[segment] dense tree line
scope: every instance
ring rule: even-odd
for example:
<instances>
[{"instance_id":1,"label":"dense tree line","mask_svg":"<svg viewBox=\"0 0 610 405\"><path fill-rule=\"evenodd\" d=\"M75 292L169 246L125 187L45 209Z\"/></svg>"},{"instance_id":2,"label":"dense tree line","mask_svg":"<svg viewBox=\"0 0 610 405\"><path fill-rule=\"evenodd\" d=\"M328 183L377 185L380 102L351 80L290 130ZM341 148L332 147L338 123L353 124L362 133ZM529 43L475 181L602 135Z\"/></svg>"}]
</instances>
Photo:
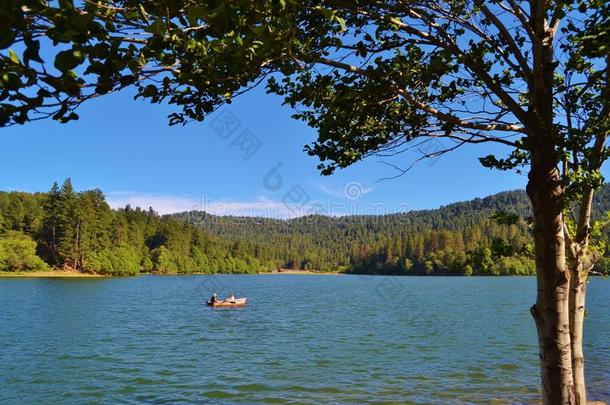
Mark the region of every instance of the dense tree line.
<instances>
[{"instance_id":1,"label":"dense tree line","mask_svg":"<svg viewBox=\"0 0 610 405\"><path fill-rule=\"evenodd\" d=\"M280 267L292 269L351 272L371 274L444 275L527 275L535 272L532 256L532 239L526 223L531 210L525 192L515 191L445 206L438 209L380 216L360 216L328 217L316 215L287 220L243 217L223 217L197 212L160 216L151 208L145 210L129 207L112 211L100 190L75 191L69 179L61 187L55 183L48 193L0 192L0 271L33 271L53 268L114 275L132 275L141 272L176 273L236 273L257 272ZM595 204L597 217L610 209L610 186L599 193ZM524 224L504 225L492 217L499 212L509 212L524 219ZM599 271L610 271L610 260L604 258L598 265ZM601 239L609 240L607 232Z\"/></svg>"},{"instance_id":2,"label":"dense tree line","mask_svg":"<svg viewBox=\"0 0 610 405\"><path fill-rule=\"evenodd\" d=\"M531 210L529 201L524 191L511 191L480 199L447 205L438 209L380 216L358 216L328 217L316 215L287 220L240 217L220 217L200 212L180 213L173 217L192 223L214 235L243 243L251 249L247 252L256 257L262 257L291 269L315 269L323 271L335 270L360 273L383 274L444 275L519 275L534 274L533 243L528 222ZM606 186L595 198L595 216L600 217L610 209L610 186ZM493 217L501 211L519 216L524 224L504 225ZM610 269L610 260L603 258L597 269L606 272ZM601 239L610 240L607 229Z\"/></svg>"},{"instance_id":3,"label":"dense tree line","mask_svg":"<svg viewBox=\"0 0 610 405\"><path fill-rule=\"evenodd\" d=\"M142 272L174 273L255 272L274 265L262 262L246 253L239 247L240 243L214 237L190 224L167 217L161 217L151 209L129 208L112 210L108 205L102 192L98 190L76 192L68 178L61 187L56 182L49 192L32 194L20 192L0 193L0 271L32 271L52 268L113 275L132 275Z\"/></svg>"}]
</instances>

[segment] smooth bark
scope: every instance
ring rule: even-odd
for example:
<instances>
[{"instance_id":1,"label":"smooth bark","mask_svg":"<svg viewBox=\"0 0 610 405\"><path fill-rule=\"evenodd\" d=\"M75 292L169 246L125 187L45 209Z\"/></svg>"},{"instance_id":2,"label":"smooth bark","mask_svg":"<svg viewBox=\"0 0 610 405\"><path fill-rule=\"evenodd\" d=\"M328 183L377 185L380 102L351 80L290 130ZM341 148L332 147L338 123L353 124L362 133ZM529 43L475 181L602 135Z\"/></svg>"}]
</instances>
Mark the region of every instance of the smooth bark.
<instances>
[{"instance_id":1,"label":"smooth bark","mask_svg":"<svg viewBox=\"0 0 610 405\"><path fill-rule=\"evenodd\" d=\"M566 261L563 209L564 199L564 190L558 164L562 160L558 157L556 147L559 143L559 135L554 124L553 97L554 79L553 34L546 21L546 8L544 2L531 1L530 23L535 35L533 43L533 73L529 91L529 103L527 128L531 162L527 191L532 203L534 222L534 234L537 275L537 297L535 305L530 309L536 324L538 335L543 401L545 405L571 405L576 403L572 369L570 330L569 299L570 274Z\"/></svg>"},{"instance_id":2,"label":"smooth bark","mask_svg":"<svg viewBox=\"0 0 610 405\"><path fill-rule=\"evenodd\" d=\"M557 201L561 196L561 188L557 185L558 171L554 168L547 172L542 164L533 164L528 189L532 202L534 213L534 231L538 286L536 304L530 309L535 320L538 333L542 388L544 405L576 404L574 383L573 381L570 330L569 299L570 274L566 266L565 247L561 202Z\"/></svg>"},{"instance_id":3,"label":"smooth bark","mask_svg":"<svg viewBox=\"0 0 610 405\"><path fill-rule=\"evenodd\" d=\"M576 235L576 241L570 241L568 248L568 253L571 257L570 264L570 292L569 296L570 310L570 332L572 359L572 370L575 389L576 403L580 405L587 405L587 398L584 365L583 341L586 294L586 284L589 272L598 259L592 255L587 255L586 251L588 247L593 197L594 192L591 188L586 191L580 206L580 213ZM566 228L566 234L569 238L569 232Z\"/></svg>"},{"instance_id":4,"label":"smooth bark","mask_svg":"<svg viewBox=\"0 0 610 405\"><path fill-rule=\"evenodd\" d=\"M580 209L575 238L568 246L568 253L571 257L570 264L571 275L570 284L570 327L573 377L575 388L576 401L578 405L587 405L587 398L584 365L583 336L584 332L584 322L586 310L586 290L589 274L600 258L600 254L597 250L589 251L592 216L593 200L595 189L591 185L585 192L580 203ZM595 138L590 157L590 168L595 171L599 171L604 160L603 156L607 135L602 129ZM610 54L606 59L606 89L604 96L606 103L600 115L602 119L610 121ZM569 236L569 232L566 227L565 235Z\"/></svg>"},{"instance_id":5,"label":"smooth bark","mask_svg":"<svg viewBox=\"0 0 610 405\"><path fill-rule=\"evenodd\" d=\"M583 331L585 312L586 282L586 275L582 264L578 264L571 272L570 285L570 331L572 358L572 368L575 391L576 401L578 405L585 405L587 400L584 367L583 336Z\"/></svg>"}]
</instances>

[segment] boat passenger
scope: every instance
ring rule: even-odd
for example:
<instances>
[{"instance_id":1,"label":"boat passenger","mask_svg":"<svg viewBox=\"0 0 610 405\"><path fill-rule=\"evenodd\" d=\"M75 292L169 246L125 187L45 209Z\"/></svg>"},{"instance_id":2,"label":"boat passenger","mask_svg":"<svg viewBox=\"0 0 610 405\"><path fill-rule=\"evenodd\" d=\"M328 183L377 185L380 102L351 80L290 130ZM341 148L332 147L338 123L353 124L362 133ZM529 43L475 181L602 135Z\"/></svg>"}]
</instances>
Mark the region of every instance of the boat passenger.
<instances>
[{"instance_id":1,"label":"boat passenger","mask_svg":"<svg viewBox=\"0 0 610 405\"><path fill-rule=\"evenodd\" d=\"M217 302L218 301L217 296L217 295L218 294L214 293L210 300L210 301L212 304Z\"/></svg>"},{"instance_id":2,"label":"boat passenger","mask_svg":"<svg viewBox=\"0 0 610 405\"><path fill-rule=\"evenodd\" d=\"M228 298L227 300L232 303L235 303L236 299L234 294L231 294Z\"/></svg>"}]
</instances>

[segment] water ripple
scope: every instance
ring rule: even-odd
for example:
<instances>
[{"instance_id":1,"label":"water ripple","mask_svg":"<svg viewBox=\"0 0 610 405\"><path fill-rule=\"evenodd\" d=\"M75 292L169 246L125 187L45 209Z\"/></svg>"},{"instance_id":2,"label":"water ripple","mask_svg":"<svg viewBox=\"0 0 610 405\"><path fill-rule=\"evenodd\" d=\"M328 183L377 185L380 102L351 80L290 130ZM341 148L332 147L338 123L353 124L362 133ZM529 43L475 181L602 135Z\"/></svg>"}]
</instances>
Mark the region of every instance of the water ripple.
<instances>
[{"instance_id":1,"label":"water ripple","mask_svg":"<svg viewBox=\"0 0 610 405\"><path fill-rule=\"evenodd\" d=\"M534 299L535 286L533 278L405 278L350 276L338 277L272 276L199 276L85 280L0 280L0 404L44 403L86 403L169 404L216 403L316 404L321 403L369 404L398 403L428 404L531 403L539 399L536 337L528 309ZM607 343L610 332L610 281L596 279L591 282L586 341L589 390L593 399L610 401L610 348ZM216 310L205 307L202 302L214 291L248 296L251 305L240 309Z\"/></svg>"}]
</instances>

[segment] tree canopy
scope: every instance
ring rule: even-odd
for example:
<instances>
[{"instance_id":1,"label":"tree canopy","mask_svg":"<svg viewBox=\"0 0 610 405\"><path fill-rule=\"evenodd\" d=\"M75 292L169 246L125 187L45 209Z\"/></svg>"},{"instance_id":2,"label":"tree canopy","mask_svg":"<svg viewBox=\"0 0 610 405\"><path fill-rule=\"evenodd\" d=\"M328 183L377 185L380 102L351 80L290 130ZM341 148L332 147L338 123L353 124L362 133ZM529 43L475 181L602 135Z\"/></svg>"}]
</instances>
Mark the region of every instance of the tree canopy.
<instances>
[{"instance_id":1,"label":"tree canopy","mask_svg":"<svg viewBox=\"0 0 610 405\"><path fill-rule=\"evenodd\" d=\"M539 33L533 31L537 19L547 21L562 54L556 54L557 85L551 85L563 138L557 155L579 155L600 126L604 64L608 46L608 6L601 0L547 2L529 10L518 1L381 2L303 1L203 1L181 0L146 1L126 0L83 3L9 0L0 14L3 25L0 42L7 50L0 62L4 100L0 109L0 124L7 125L49 117L65 122L77 118L75 110L84 101L134 84L138 90L137 98L173 104L178 108L169 116L171 124L203 119L209 112L267 78L269 91L284 95L286 103L300 110L294 115L319 130L319 138L307 151L322 158L324 174L348 165L372 153L396 153L396 149L420 137L422 142L441 136L452 140L451 150L465 143L498 142L514 149L508 160L489 156L481 161L490 166L510 169L528 162L527 130L529 101L528 92L549 90L532 88L533 64ZM588 168L576 166L574 172Z\"/></svg>"}]
</instances>

